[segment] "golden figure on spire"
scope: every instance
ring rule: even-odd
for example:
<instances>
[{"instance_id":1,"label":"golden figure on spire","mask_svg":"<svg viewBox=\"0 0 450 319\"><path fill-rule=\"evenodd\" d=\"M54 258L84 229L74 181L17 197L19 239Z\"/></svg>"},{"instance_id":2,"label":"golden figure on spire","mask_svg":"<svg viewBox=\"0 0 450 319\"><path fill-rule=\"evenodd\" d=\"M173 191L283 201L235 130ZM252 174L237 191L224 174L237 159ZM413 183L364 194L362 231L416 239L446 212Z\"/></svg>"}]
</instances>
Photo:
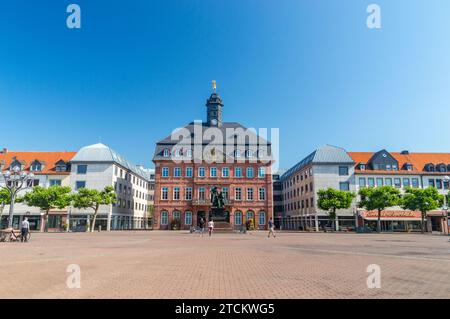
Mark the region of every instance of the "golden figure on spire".
<instances>
[{"instance_id":1,"label":"golden figure on spire","mask_svg":"<svg viewBox=\"0 0 450 319\"><path fill-rule=\"evenodd\" d=\"M215 92L217 87L216 82L216 80L212 80L212 85L214 93Z\"/></svg>"}]
</instances>

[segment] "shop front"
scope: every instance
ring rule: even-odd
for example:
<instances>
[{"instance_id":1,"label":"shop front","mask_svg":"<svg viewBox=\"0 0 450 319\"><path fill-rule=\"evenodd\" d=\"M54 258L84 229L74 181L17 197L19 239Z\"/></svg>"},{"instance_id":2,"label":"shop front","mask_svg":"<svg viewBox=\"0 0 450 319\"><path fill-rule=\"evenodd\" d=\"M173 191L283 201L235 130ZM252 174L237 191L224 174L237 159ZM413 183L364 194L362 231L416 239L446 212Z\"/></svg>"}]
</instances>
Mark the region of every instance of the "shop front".
<instances>
[{"instance_id":1,"label":"shop front","mask_svg":"<svg viewBox=\"0 0 450 319\"><path fill-rule=\"evenodd\" d=\"M432 211L427 213L427 230L430 232L434 232L444 234L449 234L449 215L447 211Z\"/></svg>"},{"instance_id":2,"label":"shop front","mask_svg":"<svg viewBox=\"0 0 450 319\"><path fill-rule=\"evenodd\" d=\"M421 232L421 213L414 211L381 211L381 231L386 232ZM358 215L358 226L367 228L373 231L377 230L378 211L360 211Z\"/></svg>"}]
</instances>

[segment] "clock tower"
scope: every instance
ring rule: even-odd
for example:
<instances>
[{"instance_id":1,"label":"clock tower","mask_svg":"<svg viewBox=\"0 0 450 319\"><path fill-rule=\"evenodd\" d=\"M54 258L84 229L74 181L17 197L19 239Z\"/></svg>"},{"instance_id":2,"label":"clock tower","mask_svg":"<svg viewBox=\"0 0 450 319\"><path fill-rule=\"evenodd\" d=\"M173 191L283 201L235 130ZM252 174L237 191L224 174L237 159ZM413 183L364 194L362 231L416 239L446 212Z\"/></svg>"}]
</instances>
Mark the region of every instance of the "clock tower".
<instances>
[{"instance_id":1,"label":"clock tower","mask_svg":"<svg viewBox=\"0 0 450 319\"><path fill-rule=\"evenodd\" d=\"M207 110L207 125L209 126L213 126L220 127L222 124L222 112L223 102L221 98L216 92L216 81L212 81L213 85L213 92L206 102Z\"/></svg>"}]
</instances>

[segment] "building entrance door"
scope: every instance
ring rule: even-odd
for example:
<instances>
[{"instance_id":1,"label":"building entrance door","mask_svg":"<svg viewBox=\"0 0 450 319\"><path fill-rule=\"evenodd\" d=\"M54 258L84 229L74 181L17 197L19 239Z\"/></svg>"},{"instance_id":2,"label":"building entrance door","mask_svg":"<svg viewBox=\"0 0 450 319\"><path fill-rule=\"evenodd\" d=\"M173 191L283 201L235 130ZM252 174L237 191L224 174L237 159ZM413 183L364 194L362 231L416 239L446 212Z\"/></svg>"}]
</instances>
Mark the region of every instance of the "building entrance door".
<instances>
[{"instance_id":1,"label":"building entrance door","mask_svg":"<svg viewBox=\"0 0 450 319\"><path fill-rule=\"evenodd\" d=\"M442 225L441 221L441 217L437 216L431 216L431 221L432 231L440 232L442 231L441 226Z\"/></svg>"}]
</instances>

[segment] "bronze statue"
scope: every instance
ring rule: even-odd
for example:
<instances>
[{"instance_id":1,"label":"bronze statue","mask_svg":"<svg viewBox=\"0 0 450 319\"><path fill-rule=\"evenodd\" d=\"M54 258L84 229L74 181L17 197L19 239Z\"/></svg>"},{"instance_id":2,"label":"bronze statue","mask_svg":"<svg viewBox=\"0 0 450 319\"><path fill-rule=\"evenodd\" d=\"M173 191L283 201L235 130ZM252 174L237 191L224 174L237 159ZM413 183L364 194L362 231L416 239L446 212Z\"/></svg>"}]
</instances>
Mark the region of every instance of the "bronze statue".
<instances>
[{"instance_id":1,"label":"bronze statue","mask_svg":"<svg viewBox=\"0 0 450 319\"><path fill-rule=\"evenodd\" d=\"M222 208L224 205L224 198L222 193L217 190L217 187L214 186L211 190L211 203L213 207L218 208Z\"/></svg>"}]
</instances>

